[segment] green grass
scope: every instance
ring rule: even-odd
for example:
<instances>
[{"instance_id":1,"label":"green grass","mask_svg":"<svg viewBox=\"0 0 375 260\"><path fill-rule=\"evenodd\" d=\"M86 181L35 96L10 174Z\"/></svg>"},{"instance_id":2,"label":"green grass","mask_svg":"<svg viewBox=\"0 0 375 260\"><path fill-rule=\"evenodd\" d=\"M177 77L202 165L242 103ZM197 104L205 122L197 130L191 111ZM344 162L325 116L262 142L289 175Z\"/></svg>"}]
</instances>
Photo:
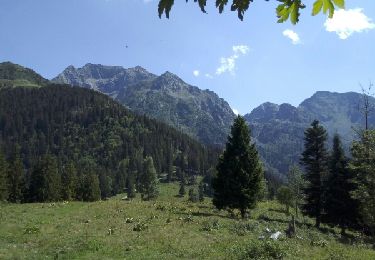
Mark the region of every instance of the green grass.
<instances>
[{"instance_id":1,"label":"green grass","mask_svg":"<svg viewBox=\"0 0 375 260\"><path fill-rule=\"evenodd\" d=\"M263 202L250 214L250 218L246 220L231 218L227 212L215 210L208 199L203 203L189 203L186 198L174 197L178 192L178 184L160 184L161 195L156 201L143 202L138 199L131 201L122 201L120 195L109 200L92 203L71 202L67 203L23 204L0 204L0 259L141 259L245 259L269 259L277 257L288 259L375 259L375 251L357 234L350 234L354 237L342 243L338 231L326 228L324 232L307 225L299 225L297 232L298 237L290 239L285 237L285 233L278 241L262 240L258 238L263 235L267 236L265 229L284 231L287 227L289 218L281 211L282 207L275 202ZM311 224L312 220L306 218L306 223Z\"/></svg>"}]
</instances>

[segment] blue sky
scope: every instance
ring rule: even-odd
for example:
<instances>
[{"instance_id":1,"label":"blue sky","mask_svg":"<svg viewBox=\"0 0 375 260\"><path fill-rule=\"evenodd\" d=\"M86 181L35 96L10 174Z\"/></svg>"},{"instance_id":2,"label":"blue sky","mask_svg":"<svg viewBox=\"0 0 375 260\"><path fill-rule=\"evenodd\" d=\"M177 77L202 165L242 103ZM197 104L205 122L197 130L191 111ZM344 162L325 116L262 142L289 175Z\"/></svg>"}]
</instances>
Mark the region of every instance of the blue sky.
<instances>
[{"instance_id":1,"label":"blue sky","mask_svg":"<svg viewBox=\"0 0 375 260\"><path fill-rule=\"evenodd\" d=\"M0 0L0 61L11 61L31 68L48 78L54 77L70 64L79 67L87 63L95 63L133 67L139 65L156 74L168 71L175 73L188 83L204 89L210 89L229 102L230 106L244 114L263 102L288 103L296 105L319 90L343 92L360 90L359 83L367 85L370 80L375 80L375 0L346 0L346 10L336 14L334 20L327 21L324 15L311 17L311 1L305 0L308 7L303 11L300 23L294 26L289 23L277 24L275 14L276 1L254 1L242 22L228 8L220 16L214 6L214 0L208 0L207 14L201 13L196 3L177 0L172 10L170 19L159 19L157 15L157 0Z\"/></svg>"}]
</instances>

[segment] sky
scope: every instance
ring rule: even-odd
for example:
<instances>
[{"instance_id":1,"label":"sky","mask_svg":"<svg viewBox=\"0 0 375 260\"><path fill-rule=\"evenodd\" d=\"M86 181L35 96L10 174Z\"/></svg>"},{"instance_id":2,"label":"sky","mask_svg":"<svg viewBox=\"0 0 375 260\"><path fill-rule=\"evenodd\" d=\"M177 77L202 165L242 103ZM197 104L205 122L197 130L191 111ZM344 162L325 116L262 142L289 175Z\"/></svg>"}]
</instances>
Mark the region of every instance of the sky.
<instances>
[{"instance_id":1,"label":"sky","mask_svg":"<svg viewBox=\"0 0 375 260\"><path fill-rule=\"evenodd\" d=\"M88 63L122 66L126 68L140 66L157 75L169 71L177 75L186 82L202 89L210 89L226 100L234 111L245 114L264 102L289 103L296 106L317 91L322 90L339 92L360 91L360 84L366 86L375 79L375 0L346 0L346 9L337 11L333 19L327 19L326 15L311 16L312 1L305 0L307 7L302 12L300 21L296 26L288 22L279 24L275 15L276 1L253 1L242 22L228 5L223 14L219 14L214 0L207 0L207 14L202 13L197 4L192 0L188 2L177 0L170 14L170 19L159 19L157 12L158 0L0 0L0 61L10 61L31 68L50 80L70 65L80 67Z\"/></svg>"}]
</instances>

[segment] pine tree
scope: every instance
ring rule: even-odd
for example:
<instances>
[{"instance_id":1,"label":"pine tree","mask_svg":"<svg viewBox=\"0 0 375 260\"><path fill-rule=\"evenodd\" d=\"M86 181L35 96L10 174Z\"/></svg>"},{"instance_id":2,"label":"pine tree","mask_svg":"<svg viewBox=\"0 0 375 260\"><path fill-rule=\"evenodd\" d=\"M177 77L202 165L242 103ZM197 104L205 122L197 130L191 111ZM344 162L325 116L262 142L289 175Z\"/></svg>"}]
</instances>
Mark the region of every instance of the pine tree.
<instances>
[{"instance_id":1,"label":"pine tree","mask_svg":"<svg viewBox=\"0 0 375 260\"><path fill-rule=\"evenodd\" d=\"M197 194L194 188L193 187L189 189L189 194L188 192L189 196L189 201L196 203L194 202L198 202L199 199Z\"/></svg>"},{"instance_id":2,"label":"pine tree","mask_svg":"<svg viewBox=\"0 0 375 260\"><path fill-rule=\"evenodd\" d=\"M9 194L8 199L11 202L15 203L23 201L24 197L23 191L26 190L25 187L25 178L24 167L18 148L16 148L16 150L11 161L8 174L8 190Z\"/></svg>"},{"instance_id":3,"label":"pine tree","mask_svg":"<svg viewBox=\"0 0 375 260\"><path fill-rule=\"evenodd\" d=\"M301 162L305 167L306 175L305 173L306 185L304 189L305 199L302 209L305 214L316 219L315 226L318 227L320 226L323 208L324 197L324 188L323 184L324 180L327 176L328 170L328 166L327 162L328 158L328 154L325 145L327 138L326 130L321 126L316 119L305 132L305 139L304 150L302 154Z\"/></svg>"},{"instance_id":4,"label":"pine tree","mask_svg":"<svg viewBox=\"0 0 375 260\"><path fill-rule=\"evenodd\" d=\"M354 189L353 185L352 176L348 168L348 160L345 155L339 135L335 134L333 141L333 148L329 163L330 174L327 182L325 206L325 212L324 221L331 224L338 225L341 229L343 235L345 233L345 229L352 226L356 221L356 214L357 210L356 203L351 197L351 193Z\"/></svg>"},{"instance_id":5,"label":"pine tree","mask_svg":"<svg viewBox=\"0 0 375 260\"><path fill-rule=\"evenodd\" d=\"M110 197L112 193L112 180L110 176L109 177L105 170L101 170L99 174L99 185L101 193L101 198L104 199ZM124 189L123 187L122 189ZM125 185L124 186L125 188Z\"/></svg>"},{"instance_id":6,"label":"pine tree","mask_svg":"<svg viewBox=\"0 0 375 260\"><path fill-rule=\"evenodd\" d=\"M89 201L91 202L100 200L101 196L101 193L100 188L98 175L94 173L88 173L84 178L84 189L83 200L85 201Z\"/></svg>"},{"instance_id":7,"label":"pine tree","mask_svg":"<svg viewBox=\"0 0 375 260\"><path fill-rule=\"evenodd\" d=\"M185 183L184 181L180 181L179 195L180 197L184 197L186 193L185 188Z\"/></svg>"},{"instance_id":8,"label":"pine tree","mask_svg":"<svg viewBox=\"0 0 375 260\"><path fill-rule=\"evenodd\" d=\"M293 205L294 207L295 215L298 219L298 213L301 203L302 205L303 199L303 189L305 184L302 173L298 166L297 165L293 165L289 170L288 175L288 186L291 191L293 198Z\"/></svg>"},{"instance_id":9,"label":"pine tree","mask_svg":"<svg viewBox=\"0 0 375 260\"><path fill-rule=\"evenodd\" d=\"M289 209L292 205L293 207L293 194L289 187L285 186L281 186L277 191L276 197L279 202L280 203L284 205L285 205L285 213L288 214L289 214Z\"/></svg>"},{"instance_id":10,"label":"pine tree","mask_svg":"<svg viewBox=\"0 0 375 260\"><path fill-rule=\"evenodd\" d=\"M243 117L237 116L231 129L231 134L228 138L225 150L219 160L217 167L217 176L213 179L212 183L214 191L213 204L219 209L239 209L243 219L245 216L246 210L255 208L261 189L261 184L263 177L263 169L254 143L251 143L251 140L248 127Z\"/></svg>"},{"instance_id":11,"label":"pine tree","mask_svg":"<svg viewBox=\"0 0 375 260\"><path fill-rule=\"evenodd\" d=\"M0 202L2 201L6 201L8 198L8 164L6 160L4 155L0 149Z\"/></svg>"},{"instance_id":12,"label":"pine tree","mask_svg":"<svg viewBox=\"0 0 375 260\"><path fill-rule=\"evenodd\" d=\"M366 227L374 237L375 235L375 152L373 148L375 147L375 130L368 130L363 132L360 141L354 141L351 149L352 157L349 167L354 174L355 189L352 192L353 198L358 201L361 219Z\"/></svg>"},{"instance_id":13,"label":"pine tree","mask_svg":"<svg viewBox=\"0 0 375 260\"><path fill-rule=\"evenodd\" d=\"M75 199L76 197L77 188L78 182L77 171L75 166L73 162L69 162L63 167L61 179L62 185L61 190L62 194L62 199L65 200L70 201Z\"/></svg>"},{"instance_id":14,"label":"pine tree","mask_svg":"<svg viewBox=\"0 0 375 260\"><path fill-rule=\"evenodd\" d=\"M128 171L129 165L129 161L128 159L124 159L119 162L118 169L117 168L114 184L113 190L114 188L114 194L123 193L126 187L126 181L129 170Z\"/></svg>"},{"instance_id":15,"label":"pine tree","mask_svg":"<svg viewBox=\"0 0 375 260\"><path fill-rule=\"evenodd\" d=\"M141 177L140 184L140 190L142 199L147 200L149 200L157 197L158 195L157 182L157 176L152 157L150 156L149 156L145 158L144 163L144 168L143 166L144 171Z\"/></svg>"},{"instance_id":16,"label":"pine tree","mask_svg":"<svg viewBox=\"0 0 375 260\"><path fill-rule=\"evenodd\" d=\"M30 202L35 202L58 201L61 197L60 195L61 181L58 171L56 158L49 154L47 154L40 159L33 169L30 177L29 198Z\"/></svg>"},{"instance_id":17,"label":"pine tree","mask_svg":"<svg viewBox=\"0 0 375 260\"><path fill-rule=\"evenodd\" d=\"M127 183L127 197L130 199L132 199L136 197L135 183L134 178L133 176L128 176Z\"/></svg>"},{"instance_id":18,"label":"pine tree","mask_svg":"<svg viewBox=\"0 0 375 260\"><path fill-rule=\"evenodd\" d=\"M203 181L201 181L198 188L198 197L200 202L203 202L204 200L204 185Z\"/></svg>"}]
</instances>

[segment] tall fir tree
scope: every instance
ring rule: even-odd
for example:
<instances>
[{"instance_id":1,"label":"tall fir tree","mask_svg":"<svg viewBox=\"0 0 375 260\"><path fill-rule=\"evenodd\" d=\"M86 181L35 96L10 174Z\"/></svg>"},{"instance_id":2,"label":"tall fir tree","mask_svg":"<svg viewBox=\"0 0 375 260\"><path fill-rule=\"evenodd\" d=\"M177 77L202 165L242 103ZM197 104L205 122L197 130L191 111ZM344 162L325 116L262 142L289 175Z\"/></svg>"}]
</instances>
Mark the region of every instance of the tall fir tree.
<instances>
[{"instance_id":1,"label":"tall fir tree","mask_svg":"<svg viewBox=\"0 0 375 260\"><path fill-rule=\"evenodd\" d=\"M90 172L84 176L84 187L83 200L91 202L100 200L101 198L101 194L99 180L98 175L94 173Z\"/></svg>"},{"instance_id":2,"label":"tall fir tree","mask_svg":"<svg viewBox=\"0 0 375 260\"><path fill-rule=\"evenodd\" d=\"M355 188L352 193L353 198L358 201L361 220L368 231L375 237L375 149L374 151L375 143L375 130L367 130L363 132L359 141L354 141L351 148L352 158L349 167L354 174L354 178Z\"/></svg>"},{"instance_id":3,"label":"tall fir tree","mask_svg":"<svg viewBox=\"0 0 375 260\"><path fill-rule=\"evenodd\" d=\"M73 162L68 162L63 168L61 177L61 181L62 185L61 190L62 199L65 200L69 201L74 200L77 196L78 181L77 172L76 168Z\"/></svg>"},{"instance_id":4,"label":"tall fir tree","mask_svg":"<svg viewBox=\"0 0 375 260\"><path fill-rule=\"evenodd\" d=\"M101 193L101 198L104 199L109 198L112 194L112 180L110 176L109 177L107 172L106 174L106 170L101 170L99 174L99 185ZM125 187L125 182L123 183L124 187ZM124 188L121 189L124 190Z\"/></svg>"},{"instance_id":5,"label":"tall fir tree","mask_svg":"<svg viewBox=\"0 0 375 260\"><path fill-rule=\"evenodd\" d=\"M2 151L0 149L0 202L8 200L8 170L9 170L7 161Z\"/></svg>"},{"instance_id":6,"label":"tall fir tree","mask_svg":"<svg viewBox=\"0 0 375 260\"><path fill-rule=\"evenodd\" d=\"M306 187L304 188L305 202L302 206L303 213L316 219L315 224L316 227L320 227L324 204L324 181L328 174L328 154L326 147L327 133L323 126L321 126L317 120L314 120L310 128L306 129L304 141L304 150L302 154L301 163L305 166L306 175L305 173Z\"/></svg>"},{"instance_id":7,"label":"tall fir tree","mask_svg":"<svg viewBox=\"0 0 375 260\"><path fill-rule=\"evenodd\" d=\"M9 194L8 197L8 201L15 203L23 201L24 197L24 196L23 192L26 190L25 185L25 173L24 166L22 160L20 156L19 148L17 147L12 157L8 173L8 190Z\"/></svg>"},{"instance_id":8,"label":"tall fir tree","mask_svg":"<svg viewBox=\"0 0 375 260\"><path fill-rule=\"evenodd\" d=\"M200 202L203 202L204 200L204 184L202 180L199 184L198 189L198 198Z\"/></svg>"},{"instance_id":9,"label":"tall fir tree","mask_svg":"<svg viewBox=\"0 0 375 260\"><path fill-rule=\"evenodd\" d=\"M35 202L58 201L61 197L61 179L58 170L57 161L55 157L49 154L45 154L34 167L31 174L30 178L29 197L30 202Z\"/></svg>"},{"instance_id":10,"label":"tall fir tree","mask_svg":"<svg viewBox=\"0 0 375 260\"><path fill-rule=\"evenodd\" d=\"M186 193L185 186L185 181L181 180L180 182L179 195L180 197L184 197Z\"/></svg>"},{"instance_id":11,"label":"tall fir tree","mask_svg":"<svg viewBox=\"0 0 375 260\"><path fill-rule=\"evenodd\" d=\"M135 176L128 176L127 181L127 185L126 183L127 189L127 195L128 199L132 199L136 197L135 180Z\"/></svg>"},{"instance_id":12,"label":"tall fir tree","mask_svg":"<svg viewBox=\"0 0 375 260\"><path fill-rule=\"evenodd\" d=\"M242 218L244 218L247 210L255 208L262 188L263 169L254 143L251 143L250 132L248 127L243 117L237 116L231 129L231 134L228 138L225 150L219 160L217 167L217 176L213 179L212 183L214 191L213 198L213 204L219 209L239 209L241 213Z\"/></svg>"},{"instance_id":13,"label":"tall fir tree","mask_svg":"<svg viewBox=\"0 0 375 260\"><path fill-rule=\"evenodd\" d=\"M325 204L324 211L325 212L324 221L330 224L337 225L341 228L342 235L344 234L346 229L354 225L356 222L357 202L350 196L354 188L352 175L348 168L348 160L345 155L339 135L335 133L333 140L333 147L329 162L329 169L330 171L327 183Z\"/></svg>"},{"instance_id":14,"label":"tall fir tree","mask_svg":"<svg viewBox=\"0 0 375 260\"><path fill-rule=\"evenodd\" d=\"M149 200L157 197L158 195L157 180L157 175L156 170L154 166L153 160L151 156L149 156L145 158L144 163L144 168L143 166L144 171L142 175L141 176L140 187L140 191L142 199L147 200Z\"/></svg>"}]
</instances>

